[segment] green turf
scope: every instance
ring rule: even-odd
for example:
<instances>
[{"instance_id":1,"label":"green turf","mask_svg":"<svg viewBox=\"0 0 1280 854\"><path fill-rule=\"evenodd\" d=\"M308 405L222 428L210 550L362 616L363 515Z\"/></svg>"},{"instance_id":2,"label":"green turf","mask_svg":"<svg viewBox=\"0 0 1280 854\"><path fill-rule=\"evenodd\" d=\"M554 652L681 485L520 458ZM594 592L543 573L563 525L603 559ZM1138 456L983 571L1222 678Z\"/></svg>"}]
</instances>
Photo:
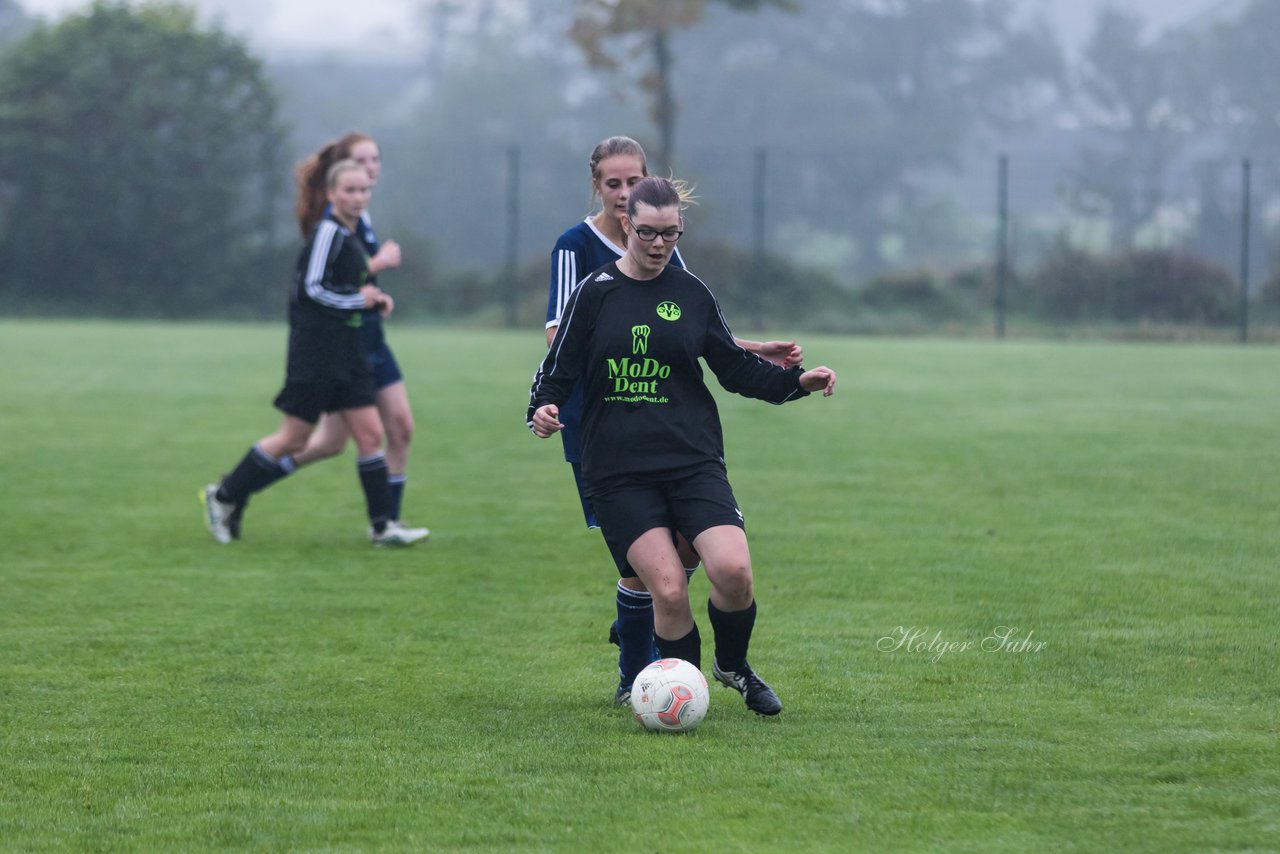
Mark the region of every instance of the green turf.
<instances>
[{"instance_id":1,"label":"green turf","mask_svg":"<svg viewBox=\"0 0 1280 854\"><path fill-rule=\"evenodd\" d=\"M218 547L203 528L195 493L278 421L269 404L283 373L284 326L0 322L0 850L306 850L801 851L1275 850L1280 839L1280 676L1276 618L1280 584L1280 352L1240 347L804 339L808 359L839 370L838 396L777 407L722 395L731 477L749 523L761 612L751 659L787 704L778 720L756 719L718 685L703 727L687 737L647 734L611 703L614 657L605 641L614 575L598 535L585 532L558 443L533 439L521 421L542 334L393 328L418 420L405 518L434 529L429 545L392 553L368 548L352 456L310 468L253 500L242 543Z\"/></svg>"}]
</instances>

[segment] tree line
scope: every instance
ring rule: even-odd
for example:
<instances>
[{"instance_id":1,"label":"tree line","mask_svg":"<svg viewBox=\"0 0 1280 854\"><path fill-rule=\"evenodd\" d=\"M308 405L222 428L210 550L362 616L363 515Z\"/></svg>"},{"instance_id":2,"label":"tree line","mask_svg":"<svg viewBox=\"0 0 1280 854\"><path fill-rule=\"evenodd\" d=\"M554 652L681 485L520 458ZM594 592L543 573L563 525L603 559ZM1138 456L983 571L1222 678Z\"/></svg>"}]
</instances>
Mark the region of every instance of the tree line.
<instances>
[{"instance_id":1,"label":"tree line","mask_svg":"<svg viewBox=\"0 0 1280 854\"><path fill-rule=\"evenodd\" d=\"M430 39L419 62L365 67L326 60L269 63L183 5L97 2L50 25L27 21L13 0L0 2L0 270L0 289L10 310L169 316L277 316L296 239L289 218L290 166L321 141L356 126L380 139L388 166L374 205L380 228L409 248L401 280L426 312L464 315L516 298L523 317L539 314L547 252L555 234L587 212L586 154L598 138L625 131L647 145L655 168L690 178L702 188L690 240L714 270L740 275L744 308L803 306L828 287L854 313L899 292L883 278L928 267L945 284L989 263L990 233L989 190L958 178L1005 145L1049 140L1065 176L1055 190L1074 213L1106 222L1105 234L1082 248L1058 228L1042 236L1046 269L1078 250L1124 257L1148 250L1143 232L1171 206L1166 180L1174 169L1197 177L1185 228L1187 245L1215 259L1233 244L1239 153L1276 151L1280 139L1267 34L1280 25L1280 5L1254 0L1232 17L1214 18L1156 36L1132 15L1105 9L1078 57L1068 54L1045 23L1006 0L847 0L817 7L802 0L576 0L572 3L423 0L420 20ZM513 167L518 169L518 219L508 224ZM1259 186L1260 210L1280 188ZM772 269L768 283L749 272Z\"/></svg>"}]
</instances>

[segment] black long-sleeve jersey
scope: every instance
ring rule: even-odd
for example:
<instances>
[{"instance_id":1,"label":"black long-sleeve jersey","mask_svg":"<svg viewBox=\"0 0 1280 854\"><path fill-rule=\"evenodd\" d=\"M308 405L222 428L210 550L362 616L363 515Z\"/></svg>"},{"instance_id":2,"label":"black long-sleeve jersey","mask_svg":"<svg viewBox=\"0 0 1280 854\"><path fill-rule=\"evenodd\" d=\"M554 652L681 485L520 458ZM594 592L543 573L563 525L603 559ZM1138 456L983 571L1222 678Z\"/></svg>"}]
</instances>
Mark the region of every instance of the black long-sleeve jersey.
<instances>
[{"instance_id":1,"label":"black long-sleeve jersey","mask_svg":"<svg viewBox=\"0 0 1280 854\"><path fill-rule=\"evenodd\" d=\"M808 395L799 385L800 368L784 370L737 345L713 294L698 277L671 265L651 281L629 279L612 263L594 272L571 296L551 346L533 381L526 421L531 426L534 411L547 403L562 405L580 378L585 392L582 445L583 474L590 485L620 475L681 469L709 461L723 461L723 435L715 401L703 378L699 357L703 358L726 390L778 404Z\"/></svg>"},{"instance_id":2,"label":"black long-sleeve jersey","mask_svg":"<svg viewBox=\"0 0 1280 854\"><path fill-rule=\"evenodd\" d=\"M359 312L364 308L364 301L359 289L368 279L368 260L359 238L327 212L300 253L295 272L290 304L290 321L296 325L358 325Z\"/></svg>"},{"instance_id":3,"label":"black long-sleeve jersey","mask_svg":"<svg viewBox=\"0 0 1280 854\"><path fill-rule=\"evenodd\" d=\"M290 328L286 366L286 384L363 372L373 379L361 348L361 331L363 298L359 291L367 276L367 261L359 239L329 215L321 221L299 255L289 305Z\"/></svg>"}]
</instances>

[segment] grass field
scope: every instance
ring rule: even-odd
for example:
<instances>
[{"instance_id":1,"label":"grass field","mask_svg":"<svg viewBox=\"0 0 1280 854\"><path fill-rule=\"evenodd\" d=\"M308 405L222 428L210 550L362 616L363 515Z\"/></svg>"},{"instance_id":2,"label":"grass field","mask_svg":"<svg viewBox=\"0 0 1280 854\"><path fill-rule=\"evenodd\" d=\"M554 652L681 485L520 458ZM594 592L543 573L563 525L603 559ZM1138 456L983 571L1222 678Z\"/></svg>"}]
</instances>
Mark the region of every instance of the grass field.
<instances>
[{"instance_id":1,"label":"grass field","mask_svg":"<svg viewBox=\"0 0 1280 854\"><path fill-rule=\"evenodd\" d=\"M809 361L839 370L838 395L779 407L722 395L731 476L749 524L761 611L751 659L787 705L779 719L757 719L717 684L702 728L687 736L648 735L612 704L614 649L605 642L615 576L597 534L585 532L558 442L538 442L521 422L542 335L396 327L392 340L409 377L418 426L405 518L433 528L432 542L410 551L369 549L352 456L310 468L254 499L241 543L218 547L204 529L195 494L278 421L269 403L283 375L284 326L1 322L0 336L0 849L13 851L261 849L333 850L764 851L1276 850L1280 845L1280 608L1280 350L1242 347L804 339Z\"/></svg>"}]
</instances>

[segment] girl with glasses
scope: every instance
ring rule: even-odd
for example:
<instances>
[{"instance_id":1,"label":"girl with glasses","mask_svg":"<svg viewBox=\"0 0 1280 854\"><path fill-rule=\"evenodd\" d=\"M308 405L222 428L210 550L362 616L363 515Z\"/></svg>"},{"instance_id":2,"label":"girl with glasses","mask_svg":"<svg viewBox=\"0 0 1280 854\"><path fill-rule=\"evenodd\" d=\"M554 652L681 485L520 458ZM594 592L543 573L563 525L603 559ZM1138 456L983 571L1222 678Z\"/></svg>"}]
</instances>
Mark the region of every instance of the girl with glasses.
<instances>
[{"instance_id":1,"label":"girl with glasses","mask_svg":"<svg viewBox=\"0 0 1280 854\"><path fill-rule=\"evenodd\" d=\"M674 540L679 531L699 554L712 588L707 607L714 638L713 677L742 694L749 709L765 716L782 711L778 697L750 666L746 657L756 617L752 570L743 519L727 479L721 426L714 399L703 380L699 359L703 359L727 390L779 404L822 390L825 397L834 392L836 377L830 368L784 368L744 349L733 337L710 290L696 277L672 263L676 241L684 228L680 187L665 178L647 177L630 187L621 224L627 238L623 256L586 277L569 297L548 352L534 379L526 419L533 433L542 439L562 430L561 410L576 386L582 388L581 471L585 489L621 577L636 577L652 599L655 644L661 657L683 658L701 667L701 639L689 602L687 577Z\"/></svg>"},{"instance_id":2,"label":"girl with glasses","mask_svg":"<svg viewBox=\"0 0 1280 854\"><path fill-rule=\"evenodd\" d=\"M552 343L569 297L588 274L624 256L626 237L622 228L631 189L648 175L646 155L639 143L627 136L613 136L597 144L588 160L593 206L598 197L601 208L561 234L552 251L549 295L546 317L546 341ZM620 704L627 702L634 677L654 658L652 599L637 576L625 574L617 584L615 599L617 619L610 628L609 640L619 646L619 680L613 700ZM564 457L571 465L588 530L599 527L590 499L586 497L581 465L581 440L582 392L576 386L559 411ZM803 351L795 342L738 340L739 345L787 368L800 363ZM677 544L685 569L691 574L700 560L685 538L677 536ZM684 261L674 244L679 235L669 235L662 239L672 241L671 265L684 268Z\"/></svg>"}]
</instances>

